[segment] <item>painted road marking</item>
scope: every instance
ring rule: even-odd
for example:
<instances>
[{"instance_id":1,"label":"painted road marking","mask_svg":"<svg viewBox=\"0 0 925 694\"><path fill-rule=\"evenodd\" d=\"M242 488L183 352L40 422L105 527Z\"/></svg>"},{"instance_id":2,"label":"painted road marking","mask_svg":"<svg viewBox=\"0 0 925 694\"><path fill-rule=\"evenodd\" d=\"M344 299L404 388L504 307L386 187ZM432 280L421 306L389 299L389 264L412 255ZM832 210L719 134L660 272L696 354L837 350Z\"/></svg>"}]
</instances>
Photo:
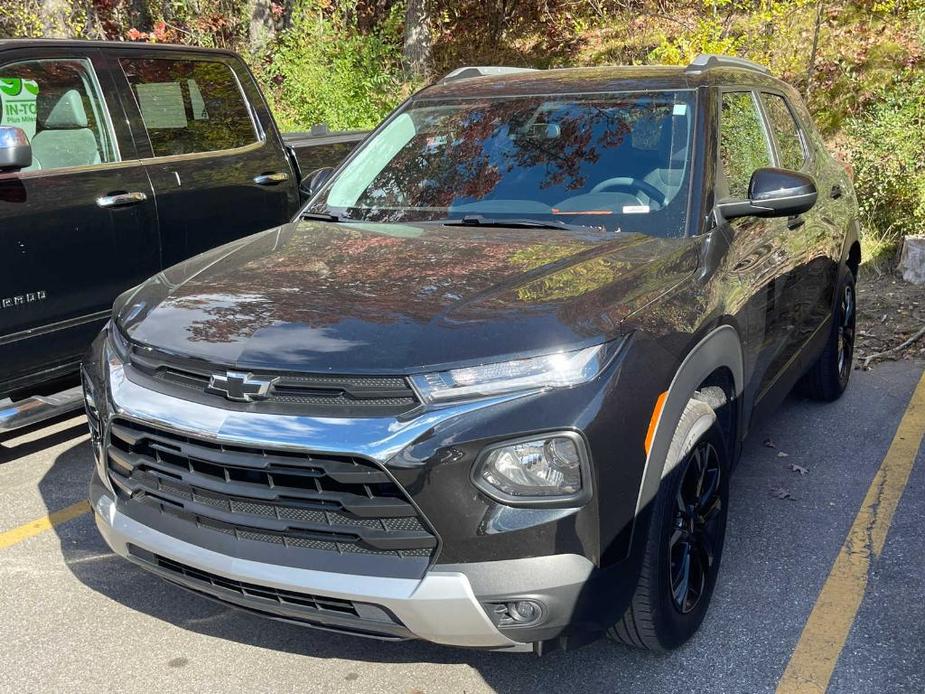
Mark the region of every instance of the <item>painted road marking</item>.
<instances>
[{"instance_id":1,"label":"painted road marking","mask_svg":"<svg viewBox=\"0 0 925 694\"><path fill-rule=\"evenodd\" d=\"M867 586L871 559L879 556L883 549L891 522L909 478L925 431L925 374L923 374L901 420L889 449L869 488L859 511L824 584L785 671L778 684L777 694L810 693L825 692L859 609Z\"/></svg>"},{"instance_id":2,"label":"painted road marking","mask_svg":"<svg viewBox=\"0 0 925 694\"><path fill-rule=\"evenodd\" d=\"M87 500L83 500L18 527L0 533L0 550L4 549L49 530L56 526L78 517L90 511L90 505Z\"/></svg>"}]
</instances>

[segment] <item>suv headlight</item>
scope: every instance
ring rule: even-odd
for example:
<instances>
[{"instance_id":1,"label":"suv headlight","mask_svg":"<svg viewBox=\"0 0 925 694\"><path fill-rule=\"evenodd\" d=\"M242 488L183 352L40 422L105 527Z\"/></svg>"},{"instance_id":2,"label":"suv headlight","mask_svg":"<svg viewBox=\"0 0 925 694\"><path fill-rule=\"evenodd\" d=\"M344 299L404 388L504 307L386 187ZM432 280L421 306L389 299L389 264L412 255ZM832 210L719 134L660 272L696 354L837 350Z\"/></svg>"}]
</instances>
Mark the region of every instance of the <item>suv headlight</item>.
<instances>
[{"instance_id":1,"label":"suv headlight","mask_svg":"<svg viewBox=\"0 0 925 694\"><path fill-rule=\"evenodd\" d=\"M473 482L491 498L509 505L578 505L591 497L588 457L584 440L575 432L557 432L549 434L506 442L488 447L480 455L473 469Z\"/></svg>"},{"instance_id":2,"label":"suv headlight","mask_svg":"<svg viewBox=\"0 0 925 694\"><path fill-rule=\"evenodd\" d=\"M572 386L592 380L602 371L619 346L619 341L600 344L574 351L560 352L542 356L454 369L436 373L415 375L411 377L412 382L425 404L439 404L449 402L475 399L513 392L537 390Z\"/></svg>"}]
</instances>

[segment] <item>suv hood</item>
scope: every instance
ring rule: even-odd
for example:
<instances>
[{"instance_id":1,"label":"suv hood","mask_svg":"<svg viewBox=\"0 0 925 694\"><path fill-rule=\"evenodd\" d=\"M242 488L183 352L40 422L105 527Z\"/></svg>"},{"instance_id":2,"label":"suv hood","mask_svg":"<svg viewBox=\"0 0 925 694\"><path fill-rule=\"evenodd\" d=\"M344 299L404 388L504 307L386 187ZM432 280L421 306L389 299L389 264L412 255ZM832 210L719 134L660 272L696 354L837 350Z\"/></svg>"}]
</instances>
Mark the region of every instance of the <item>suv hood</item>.
<instances>
[{"instance_id":1,"label":"suv hood","mask_svg":"<svg viewBox=\"0 0 925 694\"><path fill-rule=\"evenodd\" d=\"M130 340L169 352L238 368L344 373L375 372L407 373L447 365L553 351L595 343L616 336L624 318L690 276L699 263L699 245L693 239L663 239L634 234L527 229L448 227L438 224L406 225L299 221L225 245L166 270L137 288L115 311L116 321Z\"/></svg>"}]
</instances>

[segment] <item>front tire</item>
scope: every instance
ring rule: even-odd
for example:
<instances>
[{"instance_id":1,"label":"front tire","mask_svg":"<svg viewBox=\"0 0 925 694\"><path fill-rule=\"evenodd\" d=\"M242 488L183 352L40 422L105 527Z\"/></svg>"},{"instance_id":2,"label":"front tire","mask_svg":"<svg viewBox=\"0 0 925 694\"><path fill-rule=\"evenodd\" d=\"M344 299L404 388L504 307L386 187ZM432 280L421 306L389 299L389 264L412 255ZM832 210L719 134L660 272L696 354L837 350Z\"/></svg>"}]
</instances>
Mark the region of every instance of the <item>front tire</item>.
<instances>
[{"instance_id":1,"label":"front tire","mask_svg":"<svg viewBox=\"0 0 925 694\"><path fill-rule=\"evenodd\" d=\"M841 397L847 387L851 375L855 337L856 307L855 279L852 272L846 271L839 285L838 296L833 317L832 329L825 347L819 358L803 378L801 385L802 392L813 399L831 402Z\"/></svg>"},{"instance_id":2,"label":"front tire","mask_svg":"<svg viewBox=\"0 0 925 694\"><path fill-rule=\"evenodd\" d=\"M625 644L658 652L674 649L686 642L698 629L706 613L717 579L724 541L728 504L729 461L725 443L709 405L692 399L684 411L673 438L667 461L679 461L663 479L652 506L640 576L630 605L621 620L608 631L608 636Z\"/></svg>"}]
</instances>

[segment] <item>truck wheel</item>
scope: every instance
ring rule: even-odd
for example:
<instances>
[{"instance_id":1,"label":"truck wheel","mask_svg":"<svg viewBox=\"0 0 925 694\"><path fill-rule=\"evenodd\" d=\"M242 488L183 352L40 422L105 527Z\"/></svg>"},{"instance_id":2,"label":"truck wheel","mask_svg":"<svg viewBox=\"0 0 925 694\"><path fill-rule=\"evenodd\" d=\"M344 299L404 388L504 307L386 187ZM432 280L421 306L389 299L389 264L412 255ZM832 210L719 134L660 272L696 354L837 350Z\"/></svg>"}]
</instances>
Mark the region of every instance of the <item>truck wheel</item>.
<instances>
[{"instance_id":1,"label":"truck wheel","mask_svg":"<svg viewBox=\"0 0 925 694\"><path fill-rule=\"evenodd\" d=\"M620 621L608 631L608 636L630 646L661 652L680 646L696 632L706 613L717 578L725 535L728 501L728 453L712 409L702 401L691 399L683 413L673 438L666 464L678 461L662 480L658 494L652 504L641 571L631 604Z\"/></svg>"},{"instance_id":2,"label":"truck wheel","mask_svg":"<svg viewBox=\"0 0 925 694\"><path fill-rule=\"evenodd\" d=\"M814 399L824 401L833 401L839 398L847 387L851 375L855 336L856 302L854 274L849 271L844 274L838 290L838 299L835 308L831 333L824 349L819 358L803 378L800 384L800 392Z\"/></svg>"}]
</instances>

